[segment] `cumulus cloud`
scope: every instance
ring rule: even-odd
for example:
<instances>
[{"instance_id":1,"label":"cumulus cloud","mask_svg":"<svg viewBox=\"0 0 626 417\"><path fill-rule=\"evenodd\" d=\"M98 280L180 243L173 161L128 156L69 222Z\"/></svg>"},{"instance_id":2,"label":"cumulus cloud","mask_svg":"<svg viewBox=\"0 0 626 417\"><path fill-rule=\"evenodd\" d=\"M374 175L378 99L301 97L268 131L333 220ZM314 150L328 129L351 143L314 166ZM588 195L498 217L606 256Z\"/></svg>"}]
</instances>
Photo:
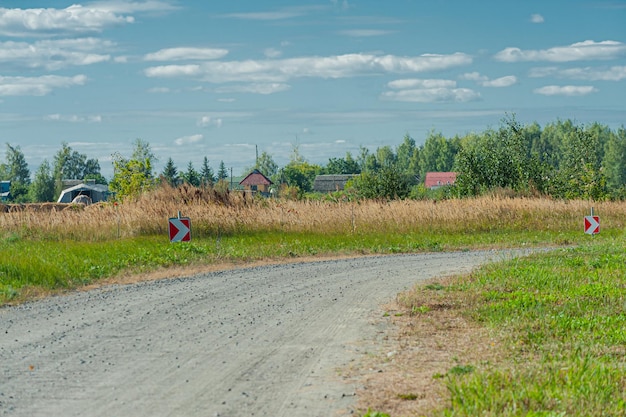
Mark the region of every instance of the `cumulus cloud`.
<instances>
[{"instance_id":1,"label":"cumulus cloud","mask_svg":"<svg viewBox=\"0 0 626 417\"><path fill-rule=\"evenodd\" d=\"M45 34L66 33L86 33L101 32L108 27L135 23L135 19L132 13L163 11L173 10L178 8L167 1L154 0L142 1L128 1L116 0L95 2L87 5L74 4L64 9L52 8L31 8L27 9L15 8L0 8L0 35L13 36L37 36Z\"/></svg>"},{"instance_id":2,"label":"cumulus cloud","mask_svg":"<svg viewBox=\"0 0 626 417\"><path fill-rule=\"evenodd\" d=\"M214 118L210 116L206 115L201 117L200 117L197 122L197 126L206 128L207 127L216 127L220 128L221 127L223 122L221 118Z\"/></svg>"},{"instance_id":3,"label":"cumulus cloud","mask_svg":"<svg viewBox=\"0 0 626 417\"><path fill-rule=\"evenodd\" d=\"M263 83L283 83L291 79L300 77L341 78L363 75L394 73L412 73L441 70L463 65L469 65L473 59L468 55L461 53L447 55L428 54L411 57L388 55L358 54L351 54L321 57L307 57L273 60L255 60L220 62L206 62L197 64L157 66L148 68L143 72L149 77L188 77L212 83L240 82Z\"/></svg>"},{"instance_id":4,"label":"cumulus cloud","mask_svg":"<svg viewBox=\"0 0 626 417\"><path fill-rule=\"evenodd\" d=\"M43 68L49 70L57 70L71 66L84 66L109 61L111 55L100 53L114 48L115 44L109 41L93 38L81 38L77 39L43 40L32 43L7 41L9 42L0 42L0 63L18 68Z\"/></svg>"},{"instance_id":5,"label":"cumulus cloud","mask_svg":"<svg viewBox=\"0 0 626 417\"><path fill-rule=\"evenodd\" d=\"M482 75L477 72L473 72L464 74L459 78L467 80L474 81L479 85L485 87L490 87L499 88L508 87L517 83L517 77L513 76L505 76L494 79L489 79L489 77Z\"/></svg>"},{"instance_id":6,"label":"cumulus cloud","mask_svg":"<svg viewBox=\"0 0 626 417\"><path fill-rule=\"evenodd\" d=\"M620 42L607 40L608 41L597 42L589 40L566 46L555 47L543 50L523 50L519 48L509 47L499 52L494 56L497 61L508 62L541 61L558 62L567 62L587 60L606 59L615 59L626 55L626 44Z\"/></svg>"},{"instance_id":7,"label":"cumulus cloud","mask_svg":"<svg viewBox=\"0 0 626 417\"><path fill-rule=\"evenodd\" d=\"M37 77L4 77L0 76L0 96L43 96L48 94L55 89L62 88L67 88L85 84L87 77L83 75L79 75L72 77L66 77L60 76L49 75Z\"/></svg>"},{"instance_id":8,"label":"cumulus cloud","mask_svg":"<svg viewBox=\"0 0 626 417\"><path fill-rule=\"evenodd\" d=\"M216 48L179 47L178 47L176 48L172 48L162 49L153 53L146 54L144 58L145 61L168 61L191 60L213 60L222 58L228 54L228 50L224 49Z\"/></svg>"},{"instance_id":9,"label":"cumulus cloud","mask_svg":"<svg viewBox=\"0 0 626 417\"><path fill-rule=\"evenodd\" d=\"M470 89L464 88L457 88L457 84L455 80L432 79L404 79L390 82L387 86L393 91L385 91L381 96L385 100L428 103L441 102L462 102L475 101L480 99L480 94Z\"/></svg>"},{"instance_id":10,"label":"cumulus cloud","mask_svg":"<svg viewBox=\"0 0 626 417\"><path fill-rule=\"evenodd\" d=\"M101 32L105 27L135 22L133 16L123 16L107 10L82 6L76 4L63 9L46 8L28 9L14 9L0 8L0 34L10 36L25 36L39 33L62 32Z\"/></svg>"},{"instance_id":11,"label":"cumulus cloud","mask_svg":"<svg viewBox=\"0 0 626 417\"><path fill-rule=\"evenodd\" d=\"M597 92L598 91L595 87L591 86L574 86L570 85L566 86L561 86L551 85L535 89L533 93L549 96L554 96L558 95L563 96L582 96Z\"/></svg>"},{"instance_id":12,"label":"cumulus cloud","mask_svg":"<svg viewBox=\"0 0 626 417\"><path fill-rule=\"evenodd\" d=\"M533 23L538 23L536 24L543 23L544 23L544 18L542 15L538 14L532 14L530 18L530 21Z\"/></svg>"},{"instance_id":13,"label":"cumulus cloud","mask_svg":"<svg viewBox=\"0 0 626 417\"><path fill-rule=\"evenodd\" d=\"M192 144L197 143L203 140L203 135L199 134L194 135L186 136L185 136L175 139L174 143L179 146Z\"/></svg>"},{"instance_id":14,"label":"cumulus cloud","mask_svg":"<svg viewBox=\"0 0 626 417\"><path fill-rule=\"evenodd\" d=\"M620 81L626 78L626 66L613 66L608 68L604 67L600 68L596 67L572 68L566 69L560 69L556 67L550 67L534 68L530 70L529 75L530 77L539 78L552 76L562 78L595 81Z\"/></svg>"}]
</instances>

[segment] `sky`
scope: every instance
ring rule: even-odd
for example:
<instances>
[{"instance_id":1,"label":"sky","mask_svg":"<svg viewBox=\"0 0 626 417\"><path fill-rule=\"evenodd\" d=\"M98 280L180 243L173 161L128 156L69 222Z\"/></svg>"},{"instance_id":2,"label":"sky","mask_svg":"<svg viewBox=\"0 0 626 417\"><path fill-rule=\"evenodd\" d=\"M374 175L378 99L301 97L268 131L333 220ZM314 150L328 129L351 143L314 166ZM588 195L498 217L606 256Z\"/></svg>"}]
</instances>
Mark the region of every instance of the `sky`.
<instances>
[{"instance_id":1,"label":"sky","mask_svg":"<svg viewBox=\"0 0 626 417\"><path fill-rule=\"evenodd\" d=\"M521 124L546 124L569 119L580 125L597 122L616 130L626 124L626 0L478 0L301 0L203 0L69 1L1 0L0 15L0 161L4 160L5 143L20 147L33 173L44 160L51 162L64 141L77 152L99 160L104 177L112 178L111 154L131 155L136 138L149 143L158 160L154 168L159 173L170 157L181 172L191 163L198 170L205 156L216 172L221 161L238 176L254 165L257 152L267 152L280 167L288 163L295 150L310 163L325 165L329 159L358 155L362 147L372 151L383 146L397 147L408 133L420 146L431 132L453 137L499 127L503 118L512 114Z\"/></svg>"}]
</instances>

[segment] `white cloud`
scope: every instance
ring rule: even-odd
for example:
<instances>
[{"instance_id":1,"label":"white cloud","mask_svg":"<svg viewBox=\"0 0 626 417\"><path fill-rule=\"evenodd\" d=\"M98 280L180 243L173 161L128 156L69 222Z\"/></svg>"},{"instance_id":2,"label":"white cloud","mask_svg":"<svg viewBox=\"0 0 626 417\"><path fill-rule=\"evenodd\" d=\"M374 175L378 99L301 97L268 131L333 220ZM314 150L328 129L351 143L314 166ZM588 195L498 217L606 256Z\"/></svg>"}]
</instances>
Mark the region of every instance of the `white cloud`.
<instances>
[{"instance_id":1,"label":"white cloud","mask_svg":"<svg viewBox=\"0 0 626 417\"><path fill-rule=\"evenodd\" d=\"M438 102L463 102L474 101L480 99L480 95L472 90L465 88L457 88L457 84L454 80L434 79L406 79L402 80L398 80L388 83L388 87L395 91L389 91L385 92L380 96L384 99L396 101L431 103Z\"/></svg>"},{"instance_id":2,"label":"white cloud","mask_svg":"<svg viewBox=\"0 0 626 417\"><path fill-rule=\"evenodd\" d=\"M44 68L50 70L56 70L71 66L79 66L90 65L111 60L110 55L100 53L114 48L115 44L111 42L94 38L80 38L78 39L43 40L32 43L7 41L9 42L0 42L0 62L19 68Z\"/></svg>"},{"instance_id":3,"label":"white cloud","mask_svg":"<svg viewBox=\"0 0 626 417\"><path fill-rule=\"evenodd\" d=\"M156 52L145 55L144 60L147 61L167 61L190 60L209 60L220 59L228 54L228 50L224 49L214 48L179 47L178 47L176 48L172 48L162 49Z\"/></svg>"},{"instance_id":4,"label":"white cloud","mask_svg":"<svg viewBox=\"0 0 626 417\"><path fill-rule=\"evenodd\" d=\"M0 34L11 36L19 36L30 35L39 33L60 32L99 32L108 26L131 23L135 20L130 16L120 16L111 11L74 4L64 9L43 8L35 9L14 9L0 8Z\"/></svg>"},{"instance_id":5,"label":"white cloud","mask_svg":"<svg viewBox=\"0 0 626 417\"><path fill-rule=\"evenodd\" d=\"M538 14L532 14L530 18L530 21L533 23L544 23L544 18L542 15Z\"/></svg>"},{"instance_id":6,"label":"white cloud","mask_svg":"<svg viewBox=\"0 0 626 417\"><path fill-rule=\"evenodd\" d=\"M199 134L195 134L197 135L186 136L180 137L176 139L175 139L174 143L179 146L192 144L197 143L203 140L203 135Z\"/></svg>"},{"instance_id":7,"label":"white cloud","mask_svg":"<svg viewBox=\"0 0 626 417\"><path fill-rule=\"evenodd\" d=\"M72 77L68 77L48 75L37 77L4 77L0 76L0 96L43 96L48 94L53 90L59 88L66 88L85 84L87 77L83 75L79 75Z\"/></svg>"},{"instance_id":8,"label":"white cloud","mask_svg":"<svg viewBox=\"0 0 626 417\"><path fill-rule=\"evenodd\" d=\"M235 13L224 15L226 17L244 20L280 20L289 19L302 16L304 14L295 10L291 11L283 10L285 11L259 12Z\"/></svg>"},{"instance_id":9,"label":"white cloud","mask_svg":"<svg viewBox=\"0 0 626 417\"><path fill-rule=\"evenodd\" d=\"M170 2L172 1L155 0L139 1L117 0L108 0L104 1L99 1L90 3L89 6L93 8L104 10L117 13L155 12L170 11L176 10L179 8Z\"/></svg>"},{"instance_id":10,"label":"white cloud","mask_svg":"<svg viewBox=\"0 0 626 417\"><path fill-rule=\"evenodd\" d=\"M493 80L477 72L470 73L466 73L458 77L465 80L475 81L479 85L485 87L493 87L497 88L508 87L517 83L517 77L513 76L504 76Z\"/></svg>"},{"instance_id":11,"label":"white cloud","mask_svg":"<svg viewBox=\"0 0 626 417\"><path fill-rule=\"evenodd\" d=\"M424 89L447 88L455 88L457 84L454 80L434 79L401 79L392 81L387 84L389 88L396 89L404 89L417 88Z\"/></svg>"},{"instance_id":12,"label":"white cloud","mask_svg":"<svg viewBox=\"0 0 626 417\"><path fill-rule=\"evenodd\" d=\"M221 93L251 93L258 94L267 95L289 90L291 88L288 84L280 83L252 83L254 84L239 85L235 85L222 87L217 89L216 92Z\"/></svg>"},{"instance_id":13,"label":"white cloud","mask_svg":"<svg viewBox=\"0 0 626 417\"><path fill-rule=\"evenodd\" d=\"M461 79L479 82L489 81L489 78L477 72L470 72L472 73L468 73L462 74L459 78Z\"/></svg>"},{"instance_id":14,"label":"white cloud","mask_svg":"<svg viewBox=\"0 0 626 417\"><path fill-rule=\"evenodd\" d=\"M388 55L358 54L351 54L321 57L306 57L275 60L256 60L221 62L206 62L198 64L157 66L148 68L143 72L149 77L190 77L213 83L240 82L265 83L282 83L294 78L303 77L334 78L342 78L362 75L392 73L415 73L419 72L443 70L453 67L470 64L472 60L471 56L461 53L447 55L428 54L411 57Z\"/></svg>"},{"instance_id":15,"label":"white cloud","mask_svg":"<svg viewBox=\"0 0 626 417\"><path fill-rule=\"evenodd\" d=\"M608 68L604 67L600 68L594 67L575 68L565 69L560 69L556 67L552 67L532 68L529 74L530 77L539 78L553 76L563 78L583 80L594 81L620 81L626 78L626 66L613 66Z\"/></svg>"},{"instance_id":16,"label":"white cloud","mask_svg":"<svg viewBox=\"0 0 626 417\"><path fill-rule=\"evenodd\" d=\"M63 115L56 113L58 114L52 114L44 116L44 120L49 121L57 121L73 123L101 123L103 118L99 115L79 116L81 115Z\"/></svg>"},{"instance_id":17,"label":"white cloud","mask_svg":"<svg viewBox=\"0 0 626 417\"><path fill-rule=\"evenodd\" d=\"M598 91L595 87L591 86L561 86L552 85L534 89L534 93L543 95L552 96L558 95L565 96L582 96L597 92Z\"/></svg>"},{"instance_id":18,"label":"white cloud","mask_svg":"<svg viewBox=\"0 0 626 417\"><path fill-rule=\"evenodd\" d=\"M283 53L279 50L274 48L268 48L264 50L264 55L268 58L277 58L281 56L282 54Z\"/></svg>"},{"instance_id":19,"label":"white cloud","mask_svg":"<svg viewBox=\"0 0 626 417\"><path fill-rule=\"evenodd\" d=\"M562 62L603 59L615 59L626 55L626 44L615 41L607 41L597 42L588 40L586 41L572 44L568 46L556 47L544 50L522 50L519 48L506 48L495 55L495 59L499 61L508 62L537 61Z\"/></svg>"},{"instance_id":20,"label":"white cloud","mask_svg":"<svg viewBox=\"0 0 626 417\"><path fill-rule=\"evenodd\" d=\"M219 128L221 127L223 122L221 118L214 118L210 116L206 115L200 117L197 122L197 126L202 127L209 127L213 126Z\"/></svg>"},{"instance_id":21,"label":"white cloud","mask_svg":"<svg viewBox=\"0 0 626 417\"><path fill-rule=\"evenodd\" d=\"M482 82L481 85L485 87L493 87L497 88L508 87L517 83L517 77L513 76L505 76L499 78Z\"/></svg>"}]
</instances>

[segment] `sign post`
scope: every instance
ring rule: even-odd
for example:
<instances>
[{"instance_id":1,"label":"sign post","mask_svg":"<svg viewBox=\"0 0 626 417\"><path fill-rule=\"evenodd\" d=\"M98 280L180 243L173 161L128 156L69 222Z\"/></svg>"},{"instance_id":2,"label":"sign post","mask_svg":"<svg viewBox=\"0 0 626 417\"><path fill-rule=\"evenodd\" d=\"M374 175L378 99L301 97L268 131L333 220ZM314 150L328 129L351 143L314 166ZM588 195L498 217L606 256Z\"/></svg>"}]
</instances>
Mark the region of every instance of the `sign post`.
<instances>
[{"instance_id":1,"label":"sign post","mask_svg":"<svg viewBox=\"0 0 626 417\"><path fill-rule=\"evenodd\" d=\"M178 217L169 218L169 236L170 242L187 242L191 240L191 222L190 218L186 217L181 217L180 210L178 213Z\"/></svg>"},{"instance_id":2,"label":"sign post","mask_svg":"<svg viewBox=\"0 0 626 417\"><path fill-rule=\"evenodd\" d=\"M591 215L584 217L584 233L592 236L599 233L600 229L600 221L599 216L595 216L593 212L593 206L591 209Z\"/></svg>"}]
</instances>

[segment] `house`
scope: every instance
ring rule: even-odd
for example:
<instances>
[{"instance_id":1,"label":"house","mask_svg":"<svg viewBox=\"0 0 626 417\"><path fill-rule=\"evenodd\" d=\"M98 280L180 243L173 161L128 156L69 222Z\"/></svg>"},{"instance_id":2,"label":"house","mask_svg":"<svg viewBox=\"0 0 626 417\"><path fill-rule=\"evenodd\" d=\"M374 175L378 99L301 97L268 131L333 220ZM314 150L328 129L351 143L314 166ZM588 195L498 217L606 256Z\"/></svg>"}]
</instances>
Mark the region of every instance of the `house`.
<instances>
[{"instance_id":1,"label":"house","mask_svg":"<svg viewBox=\"0 0 626 417\"><path fill-rule=\"evenodd\" d=\"M323 193L334 192L344 190L346 184L349 180L355 176L354 174L342 174L340 175L317 175L314 181L313 190L315 192L319 192Z\"/></svg>"},{"instance_id":2,"label":"house","mask_svg":"<svg viewBox=\"0 0 626 417\"><path fill-rule=\"evenodd\" d=\"M98 184L92 181L87 180L87 181L70 187L63 190L57 201L59 203L68 203L77 202L84 203L89 202L94 203L102 201L106 201L111 193L106 185Z\"/></svg>"},{"instance_id":3,"label":"house","mask_svg":"<svg viewBox=\"0 0 626 417\"><path fill-rule=\"evenodd\" d=\"M0 181L0 202L7 201L10 199L10 190L11 182L9 181Z\"/></svg>"},{"instance_id":4,"label":"house","mask_svg":"<svg viewBox=\"0 0 626 417\"><path fill-rule=\"evenodd\" d=\"M273 183L271 180L261 173L258 169L254 169L251 173L247 175L244 179L239 182L239 186L240 185L244 187L244 192L251 192L252 194L259 193L264 196L269 196L270 191L270 187Z\"/></svg>"},{"instance_id":5,"label":"house","mask_svg":"<svg viewBox=\"0 0 626 417\"><path fill-rule=\"evenodd\" d=\"M433 189L448 185L454 185L456 178L456 172L428 172L426 175L424 184L426 188Z\"/></svg>"}]
</instances>

